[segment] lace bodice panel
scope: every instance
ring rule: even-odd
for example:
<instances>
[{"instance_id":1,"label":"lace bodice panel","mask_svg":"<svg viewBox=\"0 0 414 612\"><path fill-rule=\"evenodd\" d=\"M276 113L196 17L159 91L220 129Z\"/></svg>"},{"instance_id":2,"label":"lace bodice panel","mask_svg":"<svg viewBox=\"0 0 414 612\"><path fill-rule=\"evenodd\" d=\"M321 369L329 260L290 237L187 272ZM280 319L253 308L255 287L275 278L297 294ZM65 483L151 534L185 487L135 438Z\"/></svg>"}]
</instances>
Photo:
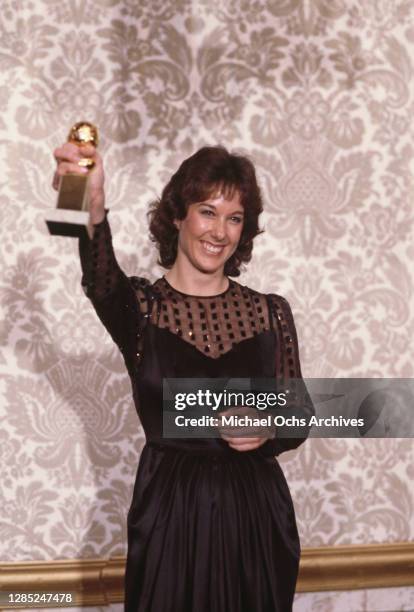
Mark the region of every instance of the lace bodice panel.
<instances>
[{"instance_id":1,"label":"lace bodice panel","mask_svg":"<svg viewBox=\"0 0 414 612\"><path fill-rule=\"evenodd\" d=\"M222 294L212 297L201 297L185 295L171 287L165 278L160 278L148 291L155 294L155 302L151 312L151 321L154 325L166 329L182 338L210 358L216 358L229 351L237 344L269 328L269 310L263 297L230 280L228 289Z\"/></svg>"}]
</instances>

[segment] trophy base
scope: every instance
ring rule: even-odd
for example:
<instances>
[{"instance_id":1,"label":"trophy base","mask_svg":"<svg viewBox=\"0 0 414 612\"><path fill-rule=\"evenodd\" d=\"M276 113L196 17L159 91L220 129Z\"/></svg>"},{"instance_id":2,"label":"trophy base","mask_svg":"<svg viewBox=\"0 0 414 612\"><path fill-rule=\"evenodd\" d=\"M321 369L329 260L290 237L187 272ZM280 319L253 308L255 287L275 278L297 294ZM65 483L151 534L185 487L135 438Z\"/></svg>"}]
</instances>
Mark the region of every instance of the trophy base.
<instances>
[{"instance_id":1,"label":"trophy base","mask_svg":"<svg viewBox=\"0 0 414 612\"><path fill-rule=\"evenodd\" d=\"M62 209L57 208L49 211L47 211L45 218L47 226L51 235L80 238L83 237L89 237L88 230L89 213L85 211Z\"/></svg>"}]
</instances>

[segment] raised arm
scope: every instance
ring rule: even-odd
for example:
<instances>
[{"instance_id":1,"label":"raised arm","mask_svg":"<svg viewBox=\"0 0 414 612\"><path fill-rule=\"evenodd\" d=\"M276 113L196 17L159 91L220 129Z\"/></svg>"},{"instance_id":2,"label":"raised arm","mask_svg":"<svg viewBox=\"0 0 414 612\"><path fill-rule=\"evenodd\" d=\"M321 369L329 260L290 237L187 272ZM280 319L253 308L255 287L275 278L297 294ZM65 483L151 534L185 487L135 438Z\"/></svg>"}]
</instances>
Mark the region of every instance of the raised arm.
<instances>
[{"instance_id":1,"label":"raised arm","mask_svg":"<svg viewBox=\"0 0 414 612\"><path fill-rule=\"evenodd\" d=\"M53 188L58 189L60 177L67 173L85 173L85 169L77 164L83 156L95 160L95 166L90 172L88 183L89 195L89 237L80 238L79 247L82 270L82 285L87 296L91 301L98 316L122 352L128 367L130 367L137 353L137 340L143 317L139 304L140 295L145 293L145 281L141 284L127 277L119 266L113 249L111 232L105 207L104 174L102 158L91 144L81 148L71 143L67 143L54 151L57 167L53 181Z\"/></svg>"}]
</instances>

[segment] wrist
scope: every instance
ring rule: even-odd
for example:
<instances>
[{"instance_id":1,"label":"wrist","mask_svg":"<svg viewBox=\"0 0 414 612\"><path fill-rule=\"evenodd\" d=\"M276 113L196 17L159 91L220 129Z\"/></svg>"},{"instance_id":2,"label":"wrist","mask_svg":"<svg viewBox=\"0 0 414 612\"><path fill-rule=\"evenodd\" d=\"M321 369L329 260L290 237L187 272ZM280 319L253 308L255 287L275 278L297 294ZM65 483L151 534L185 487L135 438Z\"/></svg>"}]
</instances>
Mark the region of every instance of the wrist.
<instances>
[{"instance_id":1,"label":"wrist","mask_svg":"<svg viewBox=\"0 0 414 612\"><path fill-rule=\"evenodd\" d=\"M105 208L99 211L90 211L89 216L87 230L90 239L94 238L95 230L98 226L104 222L108 209Z\"/></svg>"},{"instance_id":2,"label":"wrist","mask_svg":"<svg viewBox=\"0 0 414 612\"><path fill-rule=\"evenodd\" d=\"M103 205L98 208L91 208L89 212L89 221L90 225L95 225L99 224L105 219L106 213L104 206L105 205Z\"/></svg>"}]
</instances>

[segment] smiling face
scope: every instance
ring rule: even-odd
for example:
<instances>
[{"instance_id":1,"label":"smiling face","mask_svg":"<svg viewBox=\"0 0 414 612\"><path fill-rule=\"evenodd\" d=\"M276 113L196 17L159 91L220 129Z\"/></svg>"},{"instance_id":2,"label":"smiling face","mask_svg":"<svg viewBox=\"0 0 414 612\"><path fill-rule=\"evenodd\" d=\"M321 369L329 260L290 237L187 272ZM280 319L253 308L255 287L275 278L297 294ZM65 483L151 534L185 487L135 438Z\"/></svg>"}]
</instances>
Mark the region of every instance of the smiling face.
<instances>
[{"instance_id":1,"label":"smiling face","mask_svg":"<svg viewBox=\"0 0 414 612\"><path fill-rule=\"evenodd\" d=\"M191 204L188 208L186 218L174 222L179 231L177 258L182 265L193 267L202 273L224 275L224 264L236 250L240 239L243 227L244 210L240 202L239 192L235 191L227 199L222 195L213 196L203 202Z\"/></svg>"}]
</instances>

